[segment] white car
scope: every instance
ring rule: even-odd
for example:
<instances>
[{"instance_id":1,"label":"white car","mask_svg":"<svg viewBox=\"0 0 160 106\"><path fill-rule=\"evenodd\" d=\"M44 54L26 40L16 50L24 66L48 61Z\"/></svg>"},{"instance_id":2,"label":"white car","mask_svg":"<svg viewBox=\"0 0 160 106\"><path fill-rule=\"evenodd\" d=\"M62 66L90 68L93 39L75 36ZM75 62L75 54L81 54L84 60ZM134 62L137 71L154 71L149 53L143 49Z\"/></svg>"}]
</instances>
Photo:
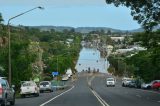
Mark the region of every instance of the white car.
<instances>
[{"instance_id":1,"label":"white car","mask_svg":"<svg viewBox=\"0 0 160 106\"><path fill-rule=\"evenodd\" d=\"M122 86L125 87L129 86L129 84L132 80L132 78L130 78L124 77L122 80Z\"/></svg>"},{"instance_id":2,"label":"white car","mask_svg":"<svg viewBox=\"0 0 160 106\"><path fill-rule=\"evenodd\" d=\"M50 81L42 81L42 83L41 81L39 85L40 89L40 93L45 92L43 91L48 91L53 92L52 86Z\"/></svg>"},{"instance_id":3,"label":"white car","mask_svg":"<svg viewBox=\"0 0 160 106\"><path fill-rule=\"evenodd\" d=\"M39 88L35 82L33 81L23 81L21 85L21 89L20 93L21 97L25 97L26 95L30 95L39 96Z\"/></svg>"},{"instance_id":4,"label":"white car","mask_svg":"<svg viewBox=\"0 0 160 106\"><path fill-rule=\"evenodd\" d=\"M106 84L107 88L109 86L115 86L115 79L113 78L107 78L106 80Z\"/></svg>"},{"instance_id":5,"label":"white car","mask_svg":"<svg viewBox=\"0 0 160 106\"><path fill-rule=\"evenodd\" d=\"M153 84L150 83L143 83L141 86L142 89L151 89L151 85Z\"/></svg>"},{"instance_id":6,"label":"white car","mask_svg":"<svg viewBox=\"0 0 160 106\"><path fill-rule=\"evenodd\" d=\"M63 75L62 80L63 81L67 81L69 79L68 75Z\"/></svg>"}]
</instances>

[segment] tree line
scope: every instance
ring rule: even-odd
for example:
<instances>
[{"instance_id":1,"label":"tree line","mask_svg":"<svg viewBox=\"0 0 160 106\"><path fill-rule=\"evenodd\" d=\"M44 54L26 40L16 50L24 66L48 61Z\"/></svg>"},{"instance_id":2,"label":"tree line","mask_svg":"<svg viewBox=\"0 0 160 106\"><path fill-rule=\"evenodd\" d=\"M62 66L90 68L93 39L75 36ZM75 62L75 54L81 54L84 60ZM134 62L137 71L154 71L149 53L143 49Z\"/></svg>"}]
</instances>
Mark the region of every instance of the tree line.
<instances>
[{"instance_id":1,"label":"tree line","mask_svg":"<svg viewBox=\"0 0 160 106\"><path fill-rule=\"evenodd\" d=\"M16 85L20 85L20 81L33 80L39 78L37 79L44 80L51 80L52 78L51 72L55 71L59 71L60 75L64 74L67 69L70 68L75 72L76 71L74 68L79 55L79 50L80 52L81 47L80 43L82 38L81 33L74 32L73 30L65 30L62 32L58 32L53 29L48 31L42 31L38 29L22 26L14 27L16 26L12 26L10 27L11 31L11 62L12 68L11 66L12 74L12 83ZM0 76L8 77L8 39L7 26L3 24L3 19L1 13L0 15Z\"/></svg>"}]
</instances>

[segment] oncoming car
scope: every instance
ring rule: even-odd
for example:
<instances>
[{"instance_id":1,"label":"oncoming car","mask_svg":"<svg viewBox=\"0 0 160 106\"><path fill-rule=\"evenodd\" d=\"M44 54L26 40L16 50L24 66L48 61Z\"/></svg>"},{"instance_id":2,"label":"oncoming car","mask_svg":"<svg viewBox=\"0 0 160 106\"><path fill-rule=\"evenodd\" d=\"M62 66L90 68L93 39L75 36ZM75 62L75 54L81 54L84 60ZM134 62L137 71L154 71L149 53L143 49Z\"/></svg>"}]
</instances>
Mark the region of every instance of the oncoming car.
<instances>
[{"instance_id":1,"label":"oncoming car","mask_svg":"<svg viewBox=\"0 0 160 106\"><path fill-rule=\"evenodd\" d=\"M106 81L106 86L108 87L109 86L113 86L114 88L115 84L115 79L113 78L107 78Z\"/></svg>"}]
</instances>

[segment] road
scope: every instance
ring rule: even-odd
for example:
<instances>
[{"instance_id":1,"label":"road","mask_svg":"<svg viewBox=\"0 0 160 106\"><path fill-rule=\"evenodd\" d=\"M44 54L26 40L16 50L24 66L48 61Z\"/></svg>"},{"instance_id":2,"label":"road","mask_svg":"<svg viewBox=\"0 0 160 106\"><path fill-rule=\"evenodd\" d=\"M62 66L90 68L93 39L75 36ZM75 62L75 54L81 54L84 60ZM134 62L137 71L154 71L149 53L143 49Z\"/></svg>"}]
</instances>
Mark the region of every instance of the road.
<instances>
[{"instance_id":1,"label":"road","mask_svg":"<svg viewBox=\"0 0 160 106\"><path fill-rule=\"evenodd\" d=\"M87 78L87 76L83 75L85 76L79 76L78 79L73 86L65 90L61 90L56 92L50 93L43 93L38 97L30 97L16 100L16 106L108 106L106 105L111 106L160 106L160 93L153 92L131 88L127 88L121 87L121 85L120 80L118 80L115 87L106 87L105 84L105 77L103 76L99 76L91 77L90 75L89 79L93 79L91 83L93 90L93 91L88 87ZM105 102L105 104L103 103L101 102ZM99 97L97 96L98 94L99 96Z\"/></svg>"},{"instance_id":2,"label":"road","mask_svg":"<svg viewBox=\"0 0 160 106\"><path fill-rule=\"evenodd\" d=\"M110 106L160 106L160 93L158 93L154 91L150 91L138 89L132 88L126 88L121 86L121 80L118 79L115 87L106 87L105 84L105 77L96 77L92 82L93 89L100 95L103 100L107 102Z\"/></svg>"}]
</instances>

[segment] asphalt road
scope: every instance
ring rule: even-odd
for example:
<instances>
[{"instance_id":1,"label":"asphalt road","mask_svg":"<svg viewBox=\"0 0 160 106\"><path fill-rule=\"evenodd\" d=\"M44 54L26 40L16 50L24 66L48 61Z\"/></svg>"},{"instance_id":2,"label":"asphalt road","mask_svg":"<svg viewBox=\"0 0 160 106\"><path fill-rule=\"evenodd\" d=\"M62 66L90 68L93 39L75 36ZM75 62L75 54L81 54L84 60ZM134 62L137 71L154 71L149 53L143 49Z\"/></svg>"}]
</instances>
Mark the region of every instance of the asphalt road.
<instances>
[{"instance_id":1,"label":"asphalt road","mask_svg":"<svg viewBox=\"0 0 160 106\"><path fill-rule=\"evenodd\" d=\"M21 98L17 99L16 100L15 106L39 106L50 99L56 96L65 91L66 90L60 90L55 92L49 93L51 92L40 93L40 96L39 97L29 96L25 98Z\"/></svg>"},{"instance_id":2,"label":"asphalt road","mask_svg":"<svg viewBox=\"0 0 160 106\"><path fill-rule=\"evenodd\" d=\"M160 106L160 93L154 91L150 91L138 89L132 88L126 88L121 86L121 79L117 80L116 86L114 87L106 87L105 84L105 78L107 77L95 77L93 81L92 82L93 89L99 94L104 101L106 101L109 106Z\"/></svg>"},{"instance_id":3,"label":"asphalt road","mask_svg":"<svg viewBox=\"0 0 160 106\"><path fill-rule=\"evenodd\" d=\"M19 99L16 100L16 105L14 106L160 106L160 93L155 92L153 91L149 91L131 88L127 88L121 87L121 83L120 80L118 80L115 87L106 87L105 84L105 77L101 75L99 76L94 77L90 76L89 79L91 81L91 85L93 89L93 91L88 87L87 78L86 74L79 76L78 79L73 86L67 89L58 91L51 93L43 93L38 97L30 97ZM101 103L104 102L106 103Z\"/></svg>"},{"instance_id":4,"label":"asphalt road","mask_svg":"<svg viewBox=\"0 0 160 106\"><path fill-rule=\"evenodd\" d=\"M86 78L87 79L85 76L82 76L80 77L79 78L75 85L75 89L74 87L70 92L68 92L62 96L61 96L58 98L52 101L46 105L44 106L101 106L101 105L93 94L90 90L87 84Z\"/></svg>"}]
</instances>

